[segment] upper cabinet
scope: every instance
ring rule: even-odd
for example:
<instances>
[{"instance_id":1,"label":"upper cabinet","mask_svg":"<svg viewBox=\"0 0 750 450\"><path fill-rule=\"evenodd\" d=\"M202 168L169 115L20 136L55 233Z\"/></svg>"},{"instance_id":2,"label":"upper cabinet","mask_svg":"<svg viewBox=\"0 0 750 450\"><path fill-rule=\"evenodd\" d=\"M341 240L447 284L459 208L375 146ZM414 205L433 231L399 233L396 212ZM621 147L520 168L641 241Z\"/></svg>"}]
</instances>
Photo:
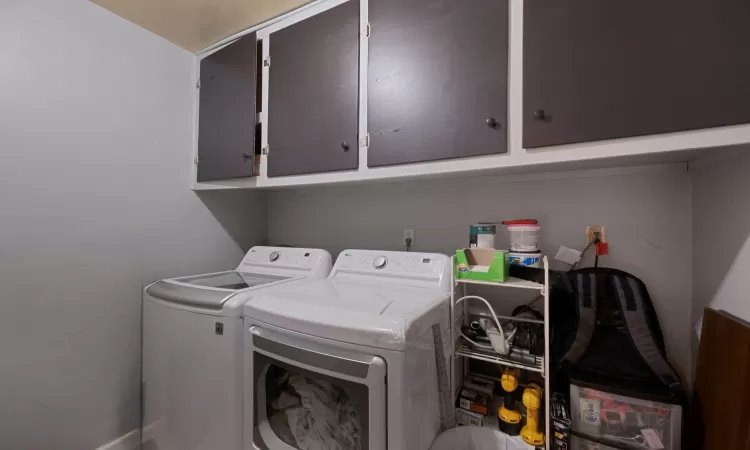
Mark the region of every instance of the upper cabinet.
<instances>
[{"instance_id":1,"label":"upper cabinet","mask_svg":"<svg viewBox=\"0 0 750 450\"><path fill-rule=\"evenodd\" d=\"M528 148L611 139L699 129L750 122L750 3L746 0L667 0L657 1L635 0L570 0L562 1L524 0L523 17L523 147Z\"/></svg>"},{"instance_id":2,"label":"upper cabinet","mask_svg":"<svg viewBox=\"0 0 750 450\"><path fill-rule=\"evenodd\" d=\"M272 177L358 169L359 54L360 5L358 0L350 0L332 8L271 33L269 37L268 79L268 143L267 176Z\"/></svg>"},{"instance_id":3,"label":"upper cabinet","mask_svg":"<svg viewBox=\"0 0 750 450\"><path fill-rule=\"evenodd\" d=\"M485 172L518 173L687 161L716 148L750 144L750 2L746 0L465 0L319 0L264 25L224 47L207 51L201 58L197 188L278 187ZM260 101L256 118L256 87Z\"/></svg>"},{"instance_id":4,"label":"upper cabinet","mask_svg":"<svg viewBox=\"0 0 750 450\"><path fill-rule=\"evenodd\" d=\"M508 4L507 0L446 1L442 0L369 0L369 20L370 24L367 97L367 130L369 134L368 167L374 167L507 152Z\"/></svg>"},{"instance_id":5,"label":"upper cabinet","mask_svg":"<svg viewBox=\"0 0 750 450\"><path fill-rule=\"evenodd\" d=\"M256 34L250 34L202 59L200 64L197 178L197 182L224 180L233 178L250 177L254 176L254 159L256 111Z\"/></svg>"}]
</instances>

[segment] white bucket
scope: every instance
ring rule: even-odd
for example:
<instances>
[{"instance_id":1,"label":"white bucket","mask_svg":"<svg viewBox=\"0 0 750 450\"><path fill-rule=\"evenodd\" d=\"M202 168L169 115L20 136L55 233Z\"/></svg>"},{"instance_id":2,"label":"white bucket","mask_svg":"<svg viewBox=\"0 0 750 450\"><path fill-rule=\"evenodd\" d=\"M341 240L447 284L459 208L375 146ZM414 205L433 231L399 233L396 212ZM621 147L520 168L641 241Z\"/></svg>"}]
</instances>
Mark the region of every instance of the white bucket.
<instances>
[{"instance_id":1,"label":"white bucket","mask_svg":"<svg viewBox=\"0 0 750 450\"><path fill-rule=\"evenodd\" d=\"M510 235L510 248L512 252L536 252L539 239L540 225L520 224L506 225Z\"/></svg>"},{"instance_id":2,"label":"white bucket","mask_svg":"<svg viewBox=\"0 0 750 450\"><path fill-rule=\"evenodd\" d=\"M540 268L541 266L542 252L530 253L519 253L509 252L508 255L511 265L516 265L525 267Z\"/></svg>"},{"instance_id":3,"label":"white bucket","mask_svg":"<svg viewBox=\"0 0 750 450\"><path fill-rule=\"evenodd\" d=\"M449 429L438 436L431 445L430 450L527 450L533 448L523 442L520 436L511 437L503 433L498 430L486 427L466 426L460 426L460 427Z\"/></svg>"}]
</instances>

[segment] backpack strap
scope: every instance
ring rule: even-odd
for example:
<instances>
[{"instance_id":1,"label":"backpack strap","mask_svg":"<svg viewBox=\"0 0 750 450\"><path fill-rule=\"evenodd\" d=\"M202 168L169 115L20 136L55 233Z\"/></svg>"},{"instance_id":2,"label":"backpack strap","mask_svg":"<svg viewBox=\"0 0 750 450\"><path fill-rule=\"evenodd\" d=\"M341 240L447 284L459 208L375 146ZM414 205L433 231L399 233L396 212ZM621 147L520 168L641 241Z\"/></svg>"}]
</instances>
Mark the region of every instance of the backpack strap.
<instances>
[{"instance_id":1,"label":"backpack strap","mask_svg":"<svg viewBox=\"0 0 750 450\"><path fill-rule=\"evenodd\" d=\"M681 385L679 379L656 345L649 325L646 318L641 287L634 277L625 277L616 275L612 277L615 288L616 295L627 327L632 340L639 354L658 378L673 390L681 390Z\"/></svg>"},{"instance_id":2,"label":"backpack strap","mask_svg":"<svg viewBox=\"0 0 750 450\"><path fill-rule=\"evenodd\" d=\"M562 359L562 361L567 361L572 365L578 362L584 354L588 347L592 337L596 323L597 303L597 276L593 273L566 274L566 284L572 292L577 296L578 324L575 340Z\"/></svg>"}]
</instances>

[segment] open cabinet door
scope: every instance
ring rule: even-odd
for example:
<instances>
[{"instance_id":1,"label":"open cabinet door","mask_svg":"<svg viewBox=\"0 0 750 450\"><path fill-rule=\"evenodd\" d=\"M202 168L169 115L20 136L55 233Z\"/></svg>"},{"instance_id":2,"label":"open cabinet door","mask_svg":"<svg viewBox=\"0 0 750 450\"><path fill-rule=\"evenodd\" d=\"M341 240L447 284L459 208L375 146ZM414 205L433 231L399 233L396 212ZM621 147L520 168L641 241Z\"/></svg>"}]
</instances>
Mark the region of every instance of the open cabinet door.
<instances>
[{"instance_id":1,"label":"open cabinet door","mask_svg":"<svg viewBox=\"0 0 750 450\"><path fill-rule=\"evenodd\" d=\"M254 176L254 156L256 113L256 96L257 46L255 33L251 33L203 59L200 64L198 162L197 181L202 182Z\"/></svg>"}]
</instances>

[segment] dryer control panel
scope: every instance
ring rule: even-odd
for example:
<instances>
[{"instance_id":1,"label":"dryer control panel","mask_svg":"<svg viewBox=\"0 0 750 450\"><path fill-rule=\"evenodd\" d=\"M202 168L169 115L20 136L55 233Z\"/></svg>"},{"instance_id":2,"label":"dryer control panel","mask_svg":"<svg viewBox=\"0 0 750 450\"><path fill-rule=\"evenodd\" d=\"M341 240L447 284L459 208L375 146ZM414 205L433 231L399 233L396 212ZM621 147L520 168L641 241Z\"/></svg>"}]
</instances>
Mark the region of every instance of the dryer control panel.
<instances>
[{"instance_id":1,"label":"dryer control panel","mask_svg":"<svg viewBox=\"0 0 750 450\"><path fill-rule=\"evenodd\" d=\"M326 250L285 247L260 247L254 247L246 254L237 270L243 272L267 273L271 274L297 276L302 275L324 278L329 274L332 262L330 254Z\"/></svg>"},{"instance_id":2,"label":"dryer control panel","mask_svg":"<svg viewBox=\"0 0 750 450\"><path fill-rule=\"evenodd\" d=\"M428 287L439 287L448 286L450 282L450 258L445 255L430 253L401 252L359 250L346 250L341 252L331 273L331 277L352 275L373 277L385 283L392 282L398 284Z\"/></svg>"}]
</instances>

